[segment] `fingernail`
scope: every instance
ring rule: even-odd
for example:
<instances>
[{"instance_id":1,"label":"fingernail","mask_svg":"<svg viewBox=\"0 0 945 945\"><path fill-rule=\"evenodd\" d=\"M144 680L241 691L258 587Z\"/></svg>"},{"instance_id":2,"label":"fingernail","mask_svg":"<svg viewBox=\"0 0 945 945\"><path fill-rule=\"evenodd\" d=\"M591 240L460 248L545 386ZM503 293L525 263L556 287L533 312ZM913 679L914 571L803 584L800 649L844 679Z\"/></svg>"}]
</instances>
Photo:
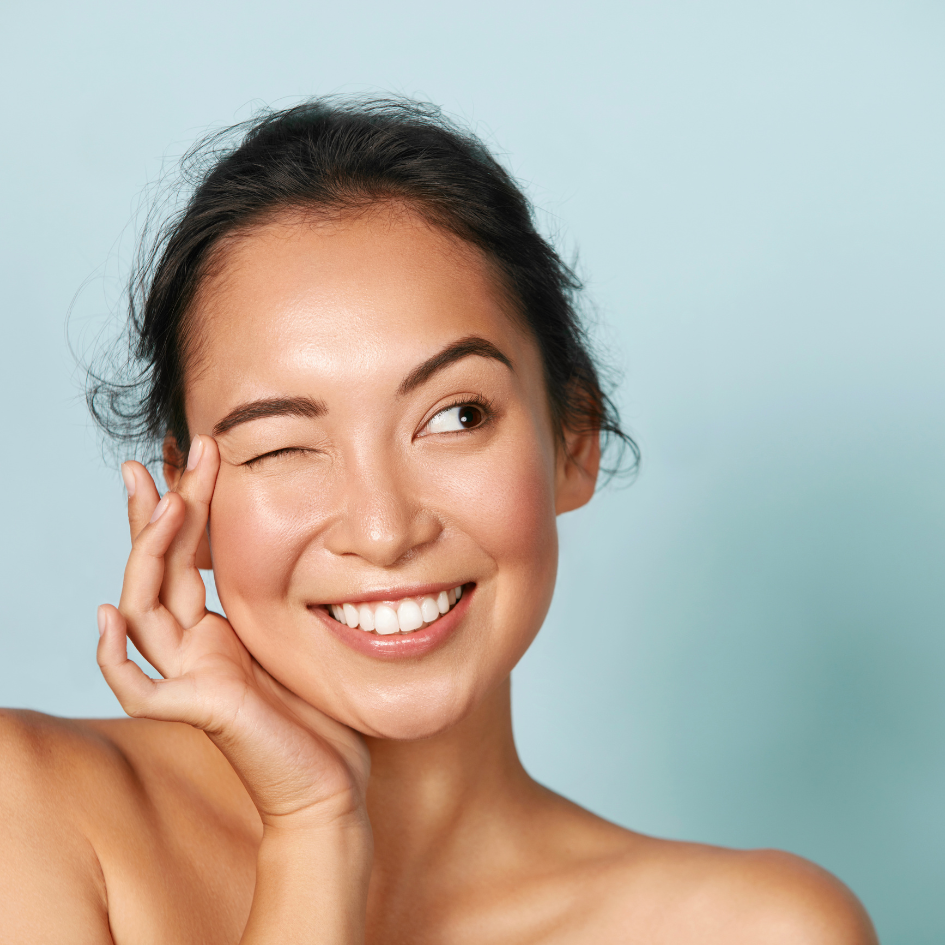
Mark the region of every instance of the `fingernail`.
<instances>
[{"instance_id":1,"label":"fingernail","mask_svg":"<svg viewBox=\"0 0 945 945\"><path fill-rule=\"evenodd\" d=\"M166 494L158 503L150 519L150 523L157 521L165 511L169 503L168 495Z\"/></svg>"},{"instance_id":2,"label":"fingernail","mask_svg":"<svg viewBox=\"0 0 945 945\"><path fill-rule=\"evenodd\" d=\"M187 466L187 470L193 470L198 464L202 455L203 449L203 445L202 440L198 437L193 442L189 452Z\"/></svg>"},{"instance_id":3,"label":"fingernail","mask_svg":"<svg viewBox=\"0 0 945 945\"><path fill-rule=\"evenodd\" d=\"M131 469L126 463L123 463L120 468L125 487L129 498L135 494L136 487L136 483L133 471Z\"/></svg>"},{"instance_id":4,"label":"fingernail","mask_svg":"<svg viewBox=\"0 0 945 945\"><path fill-rule=\"evenodd\" d=\"M104 605L100 605L97 609L97 622L100 636L104 633L107 625L106 613L105 612Z\"/></svg>"}]
</instances>

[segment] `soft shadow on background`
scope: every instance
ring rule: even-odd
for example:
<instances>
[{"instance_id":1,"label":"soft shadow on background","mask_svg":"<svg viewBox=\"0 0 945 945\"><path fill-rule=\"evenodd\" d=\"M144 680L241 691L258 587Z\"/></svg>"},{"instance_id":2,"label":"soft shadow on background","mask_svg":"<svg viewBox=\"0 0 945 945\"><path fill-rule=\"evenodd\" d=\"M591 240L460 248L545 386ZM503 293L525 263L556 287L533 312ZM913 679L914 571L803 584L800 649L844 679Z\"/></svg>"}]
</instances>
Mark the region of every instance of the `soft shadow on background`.
<instances>
[{"instance_id":1,"label":"soft shadow on background","mask_svg":"<svg viewBox=\"0 0 945 945\"><path fill-rule=\"evenodd\" d=\"M515 675L517 733L525 763L539 780L634 829L714 843L787 848L834 870L866 902L887 945L929 945L945 941L945 300L945 6L919 0L532 4L337 3L121 4L18 4L4 11L0 64L4 133L0 159L3 436L0 703L73 716L119 713L94 663L94 605L117 598L127 546L122 488L86 417L63 323L79 288L69 333L81 348L109 323L133 247L132 213L143 189L203 131L309 94L390 90L438 102L491 141L543 210L542 224L579 256L601 322L599 342L626 374L618 399L645 455L640 480L563 519L560 587L547 626Z\"/></svg>"}]
</instances>

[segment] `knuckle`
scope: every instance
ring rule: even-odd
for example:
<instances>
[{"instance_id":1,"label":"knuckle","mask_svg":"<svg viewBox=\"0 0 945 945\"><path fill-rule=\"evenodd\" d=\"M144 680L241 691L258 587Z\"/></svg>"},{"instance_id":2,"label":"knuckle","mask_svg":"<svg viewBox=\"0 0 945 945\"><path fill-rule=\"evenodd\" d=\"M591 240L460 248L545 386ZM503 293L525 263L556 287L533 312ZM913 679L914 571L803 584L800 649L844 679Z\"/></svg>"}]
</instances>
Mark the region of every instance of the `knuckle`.
<instances>
[{"instance_id":1,"label":"knuckle","mask_svg":"<svg viewBox=\"0 0 945 945\"><path fill-rule=\"evenodd\" d=\"M129 717L134 718L140 718L145 716L141 704L138 700L126 698L118 698L122 708Z\"/></svg>"},{"instance_id":2,"label":"knuckle","mask_svg":"<svg viewBox=\"0 0 945 945\"><path fill-rule=\"evenodd\" d=\"M129 691L127 690L120 694L116 693L124 711L132 718L138 718L147 717L148 713L148 700L144 698L140 692Z\"/></svg>"},{"instance_id":3,"label":"knuckle","mask_svg":"<svg viewBox=\"0 0 945 945\"><path fill-rule=\"evenodd\" d=\"M128 600L122 600L119 612L124 621L127 629L133 629L142 612L140 605L132 597Z\"/></svg>"}]
</instances>

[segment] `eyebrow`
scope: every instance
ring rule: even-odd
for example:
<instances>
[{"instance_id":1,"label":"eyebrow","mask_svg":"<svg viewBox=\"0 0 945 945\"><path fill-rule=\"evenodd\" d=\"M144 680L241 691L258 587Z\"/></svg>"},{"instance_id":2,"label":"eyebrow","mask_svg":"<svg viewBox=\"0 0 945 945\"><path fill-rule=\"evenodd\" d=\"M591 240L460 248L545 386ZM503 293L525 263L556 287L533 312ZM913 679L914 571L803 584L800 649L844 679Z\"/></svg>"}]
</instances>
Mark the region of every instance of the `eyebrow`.
<instances>
[{"instance_id":1,"label":"eyebrow","mask_svg":"<svg viewBox=\"0 0 945 945\"><path fill-rule=\"evenodd\" d=\"M214 437L220 436L240 424L263 418L281 416L294 416L314 419L327 413L327 408L324 402L301 396L303 397L276 398L257 400L238 406L217 423L211 432Z\"/></svg>"},{"instance_id":2,"label":"eyebrow","mask_svg":"<svg viewBox=\"0 0 945 945\"><path fill-rule=\"evenodd\" d=\"M403 380L398 389L398 396L404 396L430 380L434 375L455 363L471 356L478 356L500 362L514 372L514 367L510 359L492 343L478 336L469 336L452 343L413 369ZM258 419L281 416L290 416L314 419L326 414L329 410L324 402L307 397L296 397L261 399L242 404L230 412L213 427L212 434L215 438L241 424Z\"/></svg>"},{"instance_id":3,"label":"eyebrow","mask_svg":"<svg viewBox=\"0 0 945 945\"><path fill-rule=\"evenodd\" d=\"M514 368L510 359L492 343L485 339L477 336L469 336L452 343L412 370L402 381L397 393L402 396L407 394L428 381L433 376L450 365L471 356L478 356L498 361L514 372Z\"/></svg>"}]
</instances>

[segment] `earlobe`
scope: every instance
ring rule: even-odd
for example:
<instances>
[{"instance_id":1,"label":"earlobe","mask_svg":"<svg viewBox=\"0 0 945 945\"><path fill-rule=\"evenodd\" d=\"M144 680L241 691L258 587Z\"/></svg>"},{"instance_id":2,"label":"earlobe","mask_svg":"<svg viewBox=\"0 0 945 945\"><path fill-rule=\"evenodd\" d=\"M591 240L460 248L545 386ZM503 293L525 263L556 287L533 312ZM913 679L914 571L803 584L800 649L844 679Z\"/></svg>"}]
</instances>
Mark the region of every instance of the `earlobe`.
<instances>
[{"instance_id":1,"label":"earlobe","mask_svg":"<svg viewBox=\"0 0 945 945\"><path fill-rule=\"evenodd\" d=\"M566 431L564 441L559 449L556 498L556 515L577 509L586 504L594 494L601 460L600 435L598 430L581 433Z\"/></svg>"}]
</instances>

